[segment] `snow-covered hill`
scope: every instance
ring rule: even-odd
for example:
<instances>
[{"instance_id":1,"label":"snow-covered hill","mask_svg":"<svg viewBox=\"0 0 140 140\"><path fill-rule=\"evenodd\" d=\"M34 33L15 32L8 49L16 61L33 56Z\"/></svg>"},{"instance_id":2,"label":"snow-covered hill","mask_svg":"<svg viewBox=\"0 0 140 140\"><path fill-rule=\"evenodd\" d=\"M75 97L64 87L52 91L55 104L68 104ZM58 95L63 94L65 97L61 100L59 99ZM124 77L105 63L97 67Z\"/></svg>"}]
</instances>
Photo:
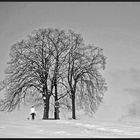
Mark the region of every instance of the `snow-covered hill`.
<instances>
[{"instance_id":1,"label":"snow-covered hill","mask_svg":"<svg viewBox=\"0 0 140 140\"><path fill-rule=\"evenodd\" d=\"M131 137L140 137L140 123L125 122L109 121L94 121L93 119L77 120L45 120L37 119L33 121L32 120L8 119L2 119L4 120L0 120L0 138L94 138L103 137L105 138L110 137L114 138L114 137L118 138L123 137L127 138Z\"/></svg>"},{"instance_id":2,"label":"snow-covered hill","mask_svg":"<svg viewBox=\"0 0 140 140\"><path fill-rule=\"evenodd\" d=\"M127 138L140 137L140 120L138 117L137 119L127 118L123 117L123 119L107 119L100 116L101 117L96 116L96 115L92 117L88 117L85 113L81 111L77 111L77 119L72 121L71 116L71 112L63 111L61 111L60 116L60 120L42 120L42 111L37 110L37 115L35 120L34 121L30 120L27 120L27 117L29 117L30 108L28 106L27 108L23 108L20 110L14 110L16 111L10 113L6 112L0 112L0 138L103 138ZM51 118L54 115L50 113Z\"/></svg>"}]
</instances>

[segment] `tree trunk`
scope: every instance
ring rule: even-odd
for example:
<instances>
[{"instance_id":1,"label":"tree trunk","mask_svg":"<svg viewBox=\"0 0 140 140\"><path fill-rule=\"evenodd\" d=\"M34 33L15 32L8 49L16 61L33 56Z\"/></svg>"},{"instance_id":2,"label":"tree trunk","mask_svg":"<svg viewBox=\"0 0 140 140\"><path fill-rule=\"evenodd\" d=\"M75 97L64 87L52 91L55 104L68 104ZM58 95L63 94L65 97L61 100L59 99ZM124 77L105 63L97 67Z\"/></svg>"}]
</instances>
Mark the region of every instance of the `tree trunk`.
<instances>
[{"instance_id":1,"label":"tree trunk","mask_svg":"<svg viewBox=\"0 0 140 140\"><path fill-rule=\"evenodd\" d=\"M44 109L43 120L49 119L49 96L45 98L47 99L44 100Z\"/></svg>"},{"instance_id":2,"label":"tree trunk","mask_svg":"<svg viewBox=\"0 0 140 140\"><path fill-rule=\"evenodd\" d=\"M58 68L59 63L58 65L59 59L57 54L56 62L56 66L55 71L56 69L55 74L55 78L54 83L55 89L55 106L54 111L55 109L54 113L54 117L55 119L59 119L59 106L57 105L56 104L60 103L58 101L58 97L57 84ZM57 50L57 52L58 52L58 51Z\"/></svg>"},{"instance_id":3,"label":"tree trunk","mask_svg":"<svg viewBox=\"0 0 140 140\"><path fill-rule=\"evenodd\" d=\"M57 101L55 101L55 108L54 117L55 119L59 119L59 102Z\"/></svg>"},{"instance_id":4,"label":"tree trunk","mask_svg":"<svg viewBox=\"0 0 140 140\"><path fill-rule=\"evenodd\" d=\"M55 83L55 106L54 111L55 109L54 113L54 117L55 119L59 119L59 105L58 98L57 87L57 83Z\"/></svg>"},{"instance_id":5,"label":"tree trunk","mask_svg":"<svg viewBox=\"0 0 140 140\"><path fill-rule=\"evenodd\" d=\"M75 119L76 119L76 115L75 104L75 94L76 93L72 92L72 118Z\"/></svg>"}]
</instances>

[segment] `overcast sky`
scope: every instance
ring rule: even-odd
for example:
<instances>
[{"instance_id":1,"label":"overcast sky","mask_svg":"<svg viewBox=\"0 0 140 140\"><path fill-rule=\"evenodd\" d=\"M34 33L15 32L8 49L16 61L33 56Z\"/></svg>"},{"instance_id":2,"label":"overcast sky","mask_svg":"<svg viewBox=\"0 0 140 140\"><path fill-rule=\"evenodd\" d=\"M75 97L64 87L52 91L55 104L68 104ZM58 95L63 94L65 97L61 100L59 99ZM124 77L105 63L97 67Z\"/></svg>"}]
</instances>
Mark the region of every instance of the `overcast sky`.
<instances>
[{"instance_id":1,"label":"overcast sky","mask_svg":"<svg viewBox=\"0 0 140 140\"><path fill-rule=\"evenodd\" d=\"M11 45L20 40L23 39L35 29L42 28L48 28L50 27L68 30L71 29L78 33L81 33L84 39L86 44L92 43L100 47L104 50L104 54L107 58L107 63L106 68L103 75L106 79L108 86L108 90L105 94L104 101L95 115L99 118L103 118L110 119L114 118L119 117L128 111L130 106L133 106L134 111L136 109L138 116L140 113L139 109L140 103L139 104L140 96L140 46L140 2L0 2L0 81L5 77L4 72L9 56Z\"/></svg>"}]
</instances>

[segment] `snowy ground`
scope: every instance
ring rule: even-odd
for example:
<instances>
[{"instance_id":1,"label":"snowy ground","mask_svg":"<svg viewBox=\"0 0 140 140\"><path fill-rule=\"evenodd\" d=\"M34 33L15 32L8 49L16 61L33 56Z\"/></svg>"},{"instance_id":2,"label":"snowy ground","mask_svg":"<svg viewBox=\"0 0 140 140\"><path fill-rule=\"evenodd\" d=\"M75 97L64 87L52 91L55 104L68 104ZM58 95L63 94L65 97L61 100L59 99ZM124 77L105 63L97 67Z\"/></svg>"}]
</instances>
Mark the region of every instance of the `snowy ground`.
<instances>
[{"instance_id":1,"label":"snowy ground","mask_svg":"<svg viewBox=\"0 0 140 140\"><path fill-rule=\"evenodd\" d=\"M0 120L0 138L99 138L97 137L104 138L110 138L108 137L115 138L133 138L140 137L140 123L128 122L123 123L121 122L100 121L88 120L45 120L37 119L33 121L31 120L21 120L17 119L12 120L8 119L2 119L4 120Z\"/></svg>"},{"instance_id":2,"label":"snowy ground","mask_svg":"<svg viewBox=\"0 0 140 140\"><path fill-rule=\"evenodd\" d=\"M116 119L112 120L108 118L108 120L102 117L88 117L83 113L79 111L79 113L77 110L77 120L73 120L69 118L71 118L71 112L61 112L60 115L60 120L42 120L42 116L43 114L39 111L37 111L37 115L35 120L34 121L30 120L27 120L27 117L31 117L29 114L30 108L26 109L24 109L17 111L19 110L10 113L6 112L0 112L0 138L140 138L140 120L138 116L138 118L133 120L132 118L125 120L120 120ZM51 118L53 115L50 114Z\"/></svg>"}]
</instances>

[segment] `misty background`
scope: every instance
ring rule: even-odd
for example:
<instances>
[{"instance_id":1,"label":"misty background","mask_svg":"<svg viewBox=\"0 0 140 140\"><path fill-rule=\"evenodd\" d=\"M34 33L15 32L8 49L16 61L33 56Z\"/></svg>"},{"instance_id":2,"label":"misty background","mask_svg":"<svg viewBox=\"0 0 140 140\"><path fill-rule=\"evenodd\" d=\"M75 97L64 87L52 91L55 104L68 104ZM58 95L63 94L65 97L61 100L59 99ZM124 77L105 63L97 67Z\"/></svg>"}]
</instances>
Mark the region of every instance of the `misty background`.
<instances>
[{"instance_id":1,"label":"misty background","mask_svg":"<svg viewBox=\"0 0 140 140\"><path fill-rule=\"evenodd\" d=\"M132 121L132 118L139 120L140 114L140 56L140 16L140 2L0 2L0 80L3 80L5 76L3 71L6 69L9 58L9 54L11 46L18 41L23 39L35 29L42 28L57 28L66 30L71 29L77 33L81 33L84 39L87 44L93 44L102 48L105 56L107 57L107 62L106 69L102 73L106 80L108 86L108 90L105 94L103 102L96 113L94 117L97 119L106 120L121 120L130 118ZM0 112L0 117L3 118L7 115L8 116L9 114L4 112ZM23 112L24 114L25 109L21 109L18 113L18 118ZM12 111L13 117L17 117ZM1 92L0 96L2 96L3 92ZM27 108L26 112L30 112Z\"/></svg>"}]
</instances>

